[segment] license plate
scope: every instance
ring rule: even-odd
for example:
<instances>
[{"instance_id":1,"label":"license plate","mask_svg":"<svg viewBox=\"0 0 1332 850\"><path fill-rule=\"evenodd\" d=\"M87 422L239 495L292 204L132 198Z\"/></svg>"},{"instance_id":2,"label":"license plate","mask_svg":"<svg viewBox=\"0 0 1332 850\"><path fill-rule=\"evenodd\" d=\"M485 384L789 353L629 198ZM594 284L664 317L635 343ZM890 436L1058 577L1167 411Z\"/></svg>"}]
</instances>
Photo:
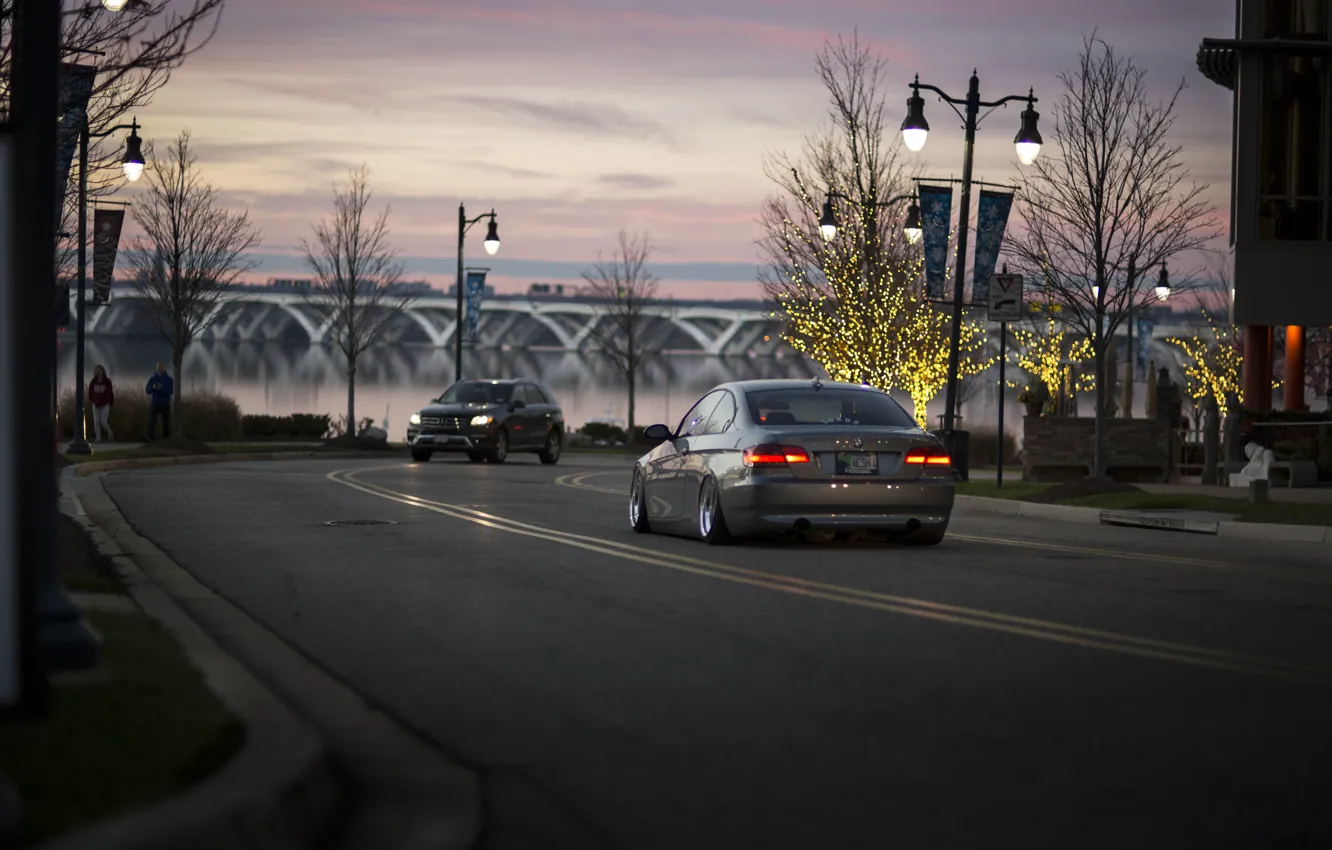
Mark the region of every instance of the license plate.
<instances>
[{"instance_id":1,"label":"license plate","mask_svg":"<svg viewBox=\"0 0 1332 850\"><path fill-rule=\"evenodd\" d=\"M877 471L877 455L873 453L837 453L835 464L835 474L862 475L874 475Z\"/></svg>"}]
</instances>

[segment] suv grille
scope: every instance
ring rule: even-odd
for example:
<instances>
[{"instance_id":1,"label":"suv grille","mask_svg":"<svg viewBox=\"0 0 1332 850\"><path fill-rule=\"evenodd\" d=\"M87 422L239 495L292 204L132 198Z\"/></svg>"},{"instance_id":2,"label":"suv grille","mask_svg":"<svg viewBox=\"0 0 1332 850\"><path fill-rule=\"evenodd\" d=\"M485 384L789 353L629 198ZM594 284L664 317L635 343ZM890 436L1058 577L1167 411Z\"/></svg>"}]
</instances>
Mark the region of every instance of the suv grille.
<instances>
[{"instance_id":1,"label":"suv grille","mask_svg":"<svg viewBox=\"0 0 1332 850\"><path fill-rule=\"evenodd\" d=\"M461 417L422 416L421 421L423 426L429 426L457 431L461 428L463 421Z\"/></svg>"}]
</instances>

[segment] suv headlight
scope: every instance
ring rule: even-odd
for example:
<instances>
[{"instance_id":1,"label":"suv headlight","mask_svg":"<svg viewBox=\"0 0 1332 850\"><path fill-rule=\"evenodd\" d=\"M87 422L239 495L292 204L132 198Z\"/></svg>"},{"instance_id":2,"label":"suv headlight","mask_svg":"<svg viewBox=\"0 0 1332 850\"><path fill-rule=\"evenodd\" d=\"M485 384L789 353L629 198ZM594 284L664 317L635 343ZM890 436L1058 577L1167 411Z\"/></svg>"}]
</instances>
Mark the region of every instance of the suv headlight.
<instances>
[{"instance_id":1,"label":"suv headlight","mask_svg":"<svg viewBox=\"0 0 1332 850\"><path fill-rule=\"evenodd\" d=\"M488 415L479 415L473 417L470 422L471 425L477 427L482 427L490 425L494 421L492 416Z\"/></svg>"},{"instance_id":2,"label":"suv headlight","mask_svg":"<svg viewBox=\"0 0 1332 850\"><path fill-rule=\"evenodd\" d=\"M419 413L412 413L409 418L409 424L414 425L421 425L421 418Z\"/></svg>"}]
</instances>

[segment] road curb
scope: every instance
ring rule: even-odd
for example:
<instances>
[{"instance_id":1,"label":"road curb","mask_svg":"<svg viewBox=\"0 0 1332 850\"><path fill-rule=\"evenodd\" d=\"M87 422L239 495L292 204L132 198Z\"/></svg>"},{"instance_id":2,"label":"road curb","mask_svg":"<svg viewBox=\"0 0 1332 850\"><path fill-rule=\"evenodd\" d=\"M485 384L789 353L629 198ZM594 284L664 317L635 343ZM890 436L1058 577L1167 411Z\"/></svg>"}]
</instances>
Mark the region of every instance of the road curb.
<instances>
[{"instance_id":1,"label":"road curb","mask_svg":"<svg viewBox=\"0 0 1332 850\"><path fill-rule=\"evenodd\" d=\"M1332 543L1332 527L1231 521L1209 522L1160 517L1129 516L1143 512L1114 511L1091 507L1043 504L988 497L957 495L955 503L992 513L1085 524L1096 524L1214 535L1242 539L1284 542Z\"/></svg>"},{"instance_id":2,"label":"road curb","mask_svg":"<svg viewBox=\"0 0 1332 850\"><path fill-rule=\"evenodd\" d=\"M138 565L144 551L125 552L118 526L128 529L113 502L103 493L104 504L92 492L86 502L73 487L75 476L66 473L61 480L62 509L85 527L99 551L112 559L125 581L129 596L138 607L174 635L209 687L245 724L245 741L240 751L213 775L176 796L40 844L39 850L167 850L184 847L206 850L240 847L269 848L308 848L323 842L339 815L346 795L323 737L224 651L178 603L185 594L197 600L213 595L178 567L159 564L147 572ZM170 583L160 580L174 570Z\"/></svg>"},{"instance_id":3,"label":"road curb","mask_svg":"<svg viewBox=\"0 0 1332 850\"><path fill-rule=\"evenodd\" d=\"M340 452L318 451L292 451L287 452L223 453L144 458L135 458L104 461L92 461L75 464L71 468L75 470L74 475L82 477L108 472L188 465L233 462L320 459L339 460L377 458L391 459L398 453L387 451L352 451Z\"/></svg>"}]
</instances>

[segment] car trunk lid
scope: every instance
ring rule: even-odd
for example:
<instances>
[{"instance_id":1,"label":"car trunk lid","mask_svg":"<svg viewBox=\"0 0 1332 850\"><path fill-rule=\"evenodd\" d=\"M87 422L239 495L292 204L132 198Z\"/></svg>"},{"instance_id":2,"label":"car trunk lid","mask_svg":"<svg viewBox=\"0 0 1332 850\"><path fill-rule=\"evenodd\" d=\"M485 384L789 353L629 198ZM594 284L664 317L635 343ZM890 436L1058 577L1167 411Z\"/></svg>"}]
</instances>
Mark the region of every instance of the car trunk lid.
<instances>
[{"instance_id":1,"label":"car trunk lid","mask_svg":"<svg viewBox=\"0 0 1332 850\"><path fill-rule=\"evenodd\" d=\"M881 427L823 427L794 426L765 428L762 444L804 449L811 461L805 463L788 463L787 468L796 478L817 479L880 479L907 480L919 477L925 468L924 464L905 463L905 458L912 449L937 449L940 445L935 438L916 429Z\"/></svg>"}]
</instances>

